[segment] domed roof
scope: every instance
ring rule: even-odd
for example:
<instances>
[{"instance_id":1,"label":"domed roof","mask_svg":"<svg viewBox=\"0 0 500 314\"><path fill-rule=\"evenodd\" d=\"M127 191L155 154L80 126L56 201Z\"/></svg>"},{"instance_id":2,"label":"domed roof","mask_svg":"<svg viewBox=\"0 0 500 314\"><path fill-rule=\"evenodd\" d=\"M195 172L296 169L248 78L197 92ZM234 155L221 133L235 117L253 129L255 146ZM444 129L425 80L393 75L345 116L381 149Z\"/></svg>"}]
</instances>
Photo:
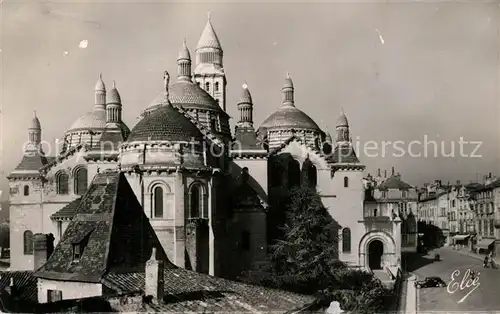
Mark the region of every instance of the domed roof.
<instances>
[{"instance_id":1,"label":"domed roof","mask_svg":"<svg viewBox=\"0 0 500 314\"><path fill-rule=\"evenodd\" d=\"M191 60L189 49L187 48L186 41L185 39L183 42L183 45L180 51L178 56L178 60Z\"/></svg>"},{"instance_id":2,"label":"domed roof","mask_svg":"<svg viewBox=\"0 0 500 314\"><path fill-rule=\"evenodd\" d=\"M208 15L208 20L204 29L201 35L197 45L196 50L204 48L212 48L220 50L222 50L222 48L219 40L211 23L210 12Z\"/></svg>"},{"instance_id":3,"label":"domed roof","mask_svg":"<svg viewBox=\"0 0 500 314\"><path fill-rule=\"evenodd\" d=\"M276 128L305 129L320 130L319 126L305 113L299 109L294 106L290 105L282 105L277 111L272 114L262 123L261 128L269 129Z\"/></svg>"},{"instance_id":4,"label":"domed roof","mask_svg":"<svg viewBox=\"0 0 500 314\"><path fill-rule=\"evenodd\" d=\"M33 120L32 118L31 127L29 128L34 129L41 130L41 125L39 120L37 116L36 115L36 111L34 114Z\"/></svg>"},{"instance_id":5,"label":"domed roof","mask_svg":"<svg viewBox=\"0 0 500 314\"><path fill-rule=\"evenodd\" d=\"M100 74L98 79L95 85L95 91L104 91L106 90L105 85L102 79L102 74Z\"/></svg>"},{"instance_id":6,"label":"domed roof","mask_svg":"<svg viewBox=\"0 0 500 314\"><path fill-rule=\"evenodd\" d=\"M252 103L252 98L250 92L249 92L247 84L243 84L242 88L242 92L239 100L238 103Z\"/></svg>"},{"instance_id":7,"label":"domed roof","mask_svg":"<svg viewBox=\"0 0 500 314\"><path fill-rule=\"evenodd\" d=\"M339 127L348 127L348 121L346 116L343 111L342 111L340 116L338 117L336 126Z\"/></svg>"},{"instance_id":8,"label":"domed roof","mask_svg":"<svg viewBox=\"0 0 500 314\"><path fill-rule=\"evenodd\" d=\"M83 129L89 130L94 129L104 129L106 125L106 114L104 110L97 110L95 111L89 112L83 115L76 120L73 124L68 131Z\"/></svg>"},{"instance_id":9,"label":"domed roof","mask_svg":"<svg viewBox=\"0 0 500 314\"><path fill-rule=\"evenodd\" d=\"M182 106L188 109L201 109L218 111L222 111L220 107L214 99L205 91L196 84L189 81L179 81L169 86L169 99L172 104ZM149 108L155 107L163 103L165 96L165 92L163 92L158 95L148 107Z\"/></svg>"},{"instance_id":10,"label":"domed roof","mask_svg":"<svg viewBox=\"0 0 500 314\"><path fill-rule=\"evenodd\" d=\"M115 81L113 81L113 88L109 91L107 96L108 98L108 99L107 103L120 104L121 104L121 98L119 93L116 87Z\"/></svg>"},{"instance_id":11,"label":"domed roof","mask_svg":"<svg viewBox=\"0 0 500 314\"><path fill-rule=\"evenodd\" d=\"M158 108L150 114L144 117L132 130L126 142L143 141L191 141L193 138L201 140L202 136L201 132L199 130L190 120L171 105L167 104Z\"/></svg>"}]
</instances>

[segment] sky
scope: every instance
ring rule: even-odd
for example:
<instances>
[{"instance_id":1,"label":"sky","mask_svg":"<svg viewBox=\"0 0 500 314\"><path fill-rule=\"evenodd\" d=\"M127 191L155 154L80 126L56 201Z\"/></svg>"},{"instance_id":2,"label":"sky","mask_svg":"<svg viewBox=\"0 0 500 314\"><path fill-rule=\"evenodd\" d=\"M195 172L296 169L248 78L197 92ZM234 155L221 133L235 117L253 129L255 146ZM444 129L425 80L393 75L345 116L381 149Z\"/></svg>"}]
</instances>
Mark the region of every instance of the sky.
<instances>
[{"instance_id":1,"label":"sky","mask_svg":"<svg viewBox=\"0 0 500 314\"><path fill-rule=\"evenodd\" d=\"M409 184L418 185L436 180L470 182L490 172L500 174L500 114L499 109L500 1L443 2L383 1L309 3L305 2L188 2L184 3L164 2L98 1L73 2L5 1L1 2L1 50L0 189L7 190L6 176L20 161L34 109L41 122L43 140L54 143L77 118L92 109L94 100L94 85L100 72L109 90L114 79L122 99L124 120L132 130L140 113L163 88L163 71L176 74L176 59L185 37L192 55L210 11L212 23L224 49L224 66L228 82L227 112L232 116L233 128L238 116L236 105L243 83L247 83L254 102L254 122L257 127L281 105L281 89L288 71L295 83L295 105L314 119L321 128L334 134L336 120L342 109L348 117L354 144L361 144L358 154L368 173L375 174L378 169L396 169ZM420 141L402 156L390 144L384 153L381 149L383 141L402 141L404 149L413 141ZM424 139L438 143L437 153L432 143L424 149ZM367 141L379 148L366 152ZM459 147L460 138L471 143ZM442 144L446 155L440 152Z\"/></svg>"}]
</instances>

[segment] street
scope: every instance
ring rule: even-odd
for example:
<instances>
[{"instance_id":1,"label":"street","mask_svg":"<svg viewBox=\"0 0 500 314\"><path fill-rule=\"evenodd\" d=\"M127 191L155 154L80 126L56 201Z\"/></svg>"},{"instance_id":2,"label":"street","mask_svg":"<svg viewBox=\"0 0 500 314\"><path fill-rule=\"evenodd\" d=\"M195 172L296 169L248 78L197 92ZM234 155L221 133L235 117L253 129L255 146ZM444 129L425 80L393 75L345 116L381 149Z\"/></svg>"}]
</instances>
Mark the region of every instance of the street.
<instances>
[{"instance_id":1,"label":"street","mask_svg":"<svg viewBox=\"0 0 500 314\"><path fill-rule=\"evenodd\" d=\"M417 290L417 294L418 310L423 313L430 311L495 311L500 310L500 298L498 292L500 285L500 269L482 268L482 261L473 257L460 253L449 248L442 248L430 252L426 255L413 258L407 260L407 270L416 274L419 281L426 277L435 276L441 277L450 288L424 288ZM470 279L469 289L465 284L462 284L462 290L459 286L465 273L469 269L479 272L479 284L475 290ZM453 286L449 283L452 281L452 274L457 269L460 273L456 272L454 281L459 283ZM433 261L435 251L441 255L441 261ZM455 286L460 288L453 291ZM464 297L469 293L468 297Z\"/></svg>"}]
</instances>

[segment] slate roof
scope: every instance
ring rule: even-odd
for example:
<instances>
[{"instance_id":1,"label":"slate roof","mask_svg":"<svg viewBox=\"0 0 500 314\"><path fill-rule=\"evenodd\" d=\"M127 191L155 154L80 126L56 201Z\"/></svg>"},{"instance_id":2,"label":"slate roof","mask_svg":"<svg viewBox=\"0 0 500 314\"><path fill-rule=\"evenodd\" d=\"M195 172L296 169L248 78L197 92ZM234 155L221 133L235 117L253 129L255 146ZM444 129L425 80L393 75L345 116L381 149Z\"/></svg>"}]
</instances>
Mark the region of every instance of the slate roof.
<instances>
[{"instance_id":1,"label":"slate roof","mask_svg":"<svg viewBox=\"0 0 500 314\"><path fill-rule=\"evenodd\" d=\"M190 142L194 139L201 140L203 136L199 129L186 117L171 105L166 105L160 107L143 118L133 129L128 137L127 142L142 141L183 141Z\"/></svg>"},{"instance_id":2,"label":"slate roof","mask_svg":"<svg viewBox=\"0 0 500 314\"><path fill-rule=\"evenodd\" d=\"M33 274L35 273L32 271L0 271L0 291L4 290L10 286L11 278L15 279L14 280L14 286L16 289L17 294L19 298L26 301L37 302L38 298L37 293L37 278Z\"/></svg>"},{"instance_id":3,"label":"slate roof","mask_svg":"<svg viewBox=\"0 0 500 314\"><path fill-rule=\"evenodd\" d=\"M299 308L314 301L315 297L296 294L283 291L256 286L214 277L180 268L166 269L164 273L165 297L160 304L147 306L150 310L158 312L182 312L191 311L198 312L209 311L228 312L232 311L243 312L250 312L257 308L259 312L284 312ZM143 272L137 273L118 274L112 273L107 274L103 280L103 285L120 294L141 294L144 288L145 281Z\"/></svg>"},{"instance_id":4,"label":"slate roof","mask_svg":"<svg viewBox=\"0 0 500 314\"><path fill-rule=\"evenodd\" d=\"M75 215L79 205L80 205L82 198L83 197L79 197L68 204L58 211L52 215L51 214L51 219L55 220L62 219L72 219Z\"/></svg>"},{"instance_id":5,"label":"slate roof","mask_svg":"<svg viewBox=\"0 0 500 314\"><path fill-rule=\"evenodd\" d=\"M412 186L406 183L397 177L398 176L393 175L381 183L377 188L380 190L394 189L405 190L412 188Z\"/></svg>"},{"instance_id":6,"label":"slate roof","mask_svg":"<svg viewBox=\"0 0 500 314\"><path fill-rule=\"evenodd\" d=\"M151 226L124 175L118 172L108 171L96 175L77 208L76 215L70 223L49 259L35 274L35 276L47 279L98 283L107 272L113 271L118 272L143 270L145 263L151 255L153 247L158 247L158 258L166 261L166 268L176 267L169 262ZM73 262L73 245L79 243L84 249L78 262Z\"/></svg>"}]
</instances>

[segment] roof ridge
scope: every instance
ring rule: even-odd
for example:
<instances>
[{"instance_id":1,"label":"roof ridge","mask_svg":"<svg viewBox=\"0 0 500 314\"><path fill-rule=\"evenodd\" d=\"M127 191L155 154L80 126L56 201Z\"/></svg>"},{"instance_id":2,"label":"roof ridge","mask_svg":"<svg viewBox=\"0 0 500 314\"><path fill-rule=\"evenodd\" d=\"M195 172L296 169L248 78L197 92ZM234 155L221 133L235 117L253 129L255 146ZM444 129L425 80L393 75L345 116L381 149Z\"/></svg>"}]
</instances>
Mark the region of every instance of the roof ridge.
<instances>
[{"instance_id":1,"label":"roof ridge","mask_svg":"<svg viewBox=\"0 0 500 314\"><path fill-rule=\"evenodd\" d=\"M106 273L109 267L109 257L111 246L111 241L113 234L113 230L114 222L116 218L115 212L116 210L116 206L117 198L120 186L123 182L122 179L126 180L123 174L124 173L117 172L118 176L118 181L116 185L113 197L112 207L110 213L112 217L109 227L109 234L107 238L107 242L110 244L106 247L105 256L104 254L105 267L105 271ZM109 171L110 172L107 171L102 174L110 174L113 172Z\"/></svg>"}]
</instances>

